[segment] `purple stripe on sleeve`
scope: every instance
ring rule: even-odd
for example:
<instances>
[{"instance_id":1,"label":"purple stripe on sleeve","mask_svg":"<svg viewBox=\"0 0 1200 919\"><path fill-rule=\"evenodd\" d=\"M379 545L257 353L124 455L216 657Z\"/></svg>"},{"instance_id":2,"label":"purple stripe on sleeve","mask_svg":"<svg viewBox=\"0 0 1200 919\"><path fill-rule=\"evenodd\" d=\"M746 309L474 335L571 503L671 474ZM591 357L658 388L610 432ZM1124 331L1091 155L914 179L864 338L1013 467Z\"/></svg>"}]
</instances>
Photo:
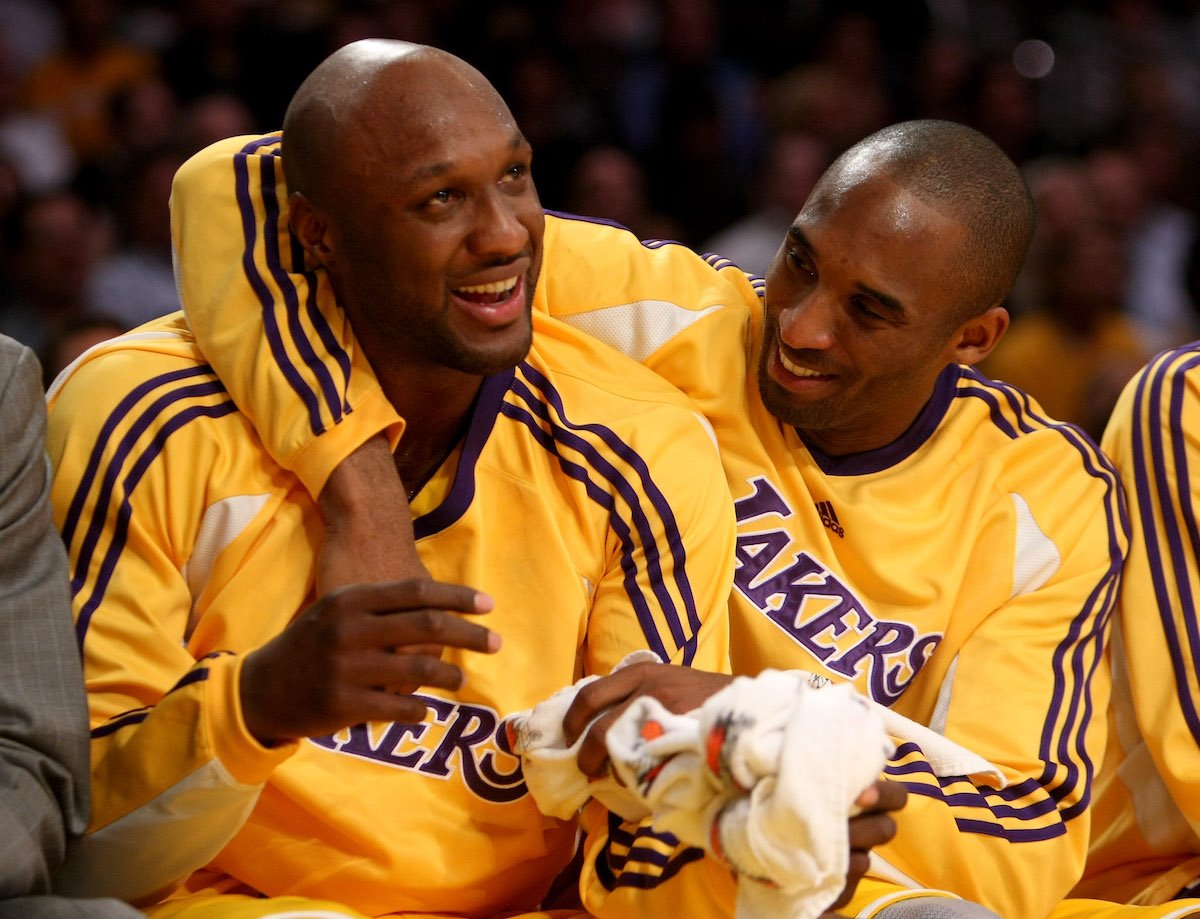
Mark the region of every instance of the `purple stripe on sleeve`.
<instances>
[{"instance_id":1,"label":"purple stripe on sleeve","mask_svg":"<svg viewBox=\"0 0 1200 919\"><path fill-rule=\"evenodd\" d=\"M80 610L76 625L77 640L82 647L91 617L102 601L126 541L131 513L130 496L152 461L158 456L170 435L194 419L204 417L217 418L236 412L236 408L231 400L214 405L193 406L178 413L161 426L143 452L130 468L122 483L122 499L118 508L112 541L100 567L92 593ZM126 449L117 453L110 462L111 475L114 480L130 451ZM98 503L95 512L97 520L107 517L109 498L102 503Z\"/></svg>"},{"instance_id":2,"label":"purple stripe on sleeve","mask_svg":"<svg viewBox=\"0 0 1200 919\"><path fill-rule=\"evenodd\" d=\"M318 357L301 324L299 297L295 283L281 259L278 228L280 215L277 187L278 157L261 157L260 162L262 197L264 209L263 239L267 265L277 288L283 296L288 329L294 346L318 383L334 424L341 420L345 391L340 397L329 370ZM328 352L335 356L347 378L349 369L349 358L340 347L315 303L316 277L310 275L308 279L309 297L305 300L310 318L327 351L332 341L333 349Z\"/></svg>"},{"instance_id":3,"label":"purple stripe on sleeve","mask_svg":"<svg viewBox=\"0 0 1200 919\"><path fill-rule=\"evenodd\" d=\"M561 219L615 228L632 234L631 230L623 225L611 220L603 218L591 217L547 209L545 214ZM652 239L638 240L644 248L655 249L668 245L689 248L682 243L674 240Z\"/></svg>"},{"instance_id":4,"label":"purple stripe on sleeve","mask_svg":"<svg viewBox=\"0 0 1200 919\"><path fill-rule=\"evenodd\" d=\"M673 877L685 866L704 857L704 850L692 847L683 848L665 857L661 852L636 845L638 839L653 839L674 846L679 844L673 835L655 833L644 827L638 827L636 834L631 834L623 828L619 817L610 813L608 823L609 835L595 861L597 879L605 889L611 892L619 887L642 889L653 889ZM644 874L627 871L631 862L635 864L649 865L660 869L654 874ZM630 847L626 855L615 855L612 850L613 843Z\"/></svg>"},{"instance_id":5,"label":"purple stripe on sleeve","mask_svg":"<svg viewBox=\"0 0 1200 919\"><path fill-rule=\"evenodd\" d=\"M243 270L262 307L264 330L272 356L292 388L304 403L308 412L312 432L317 436L324 431L318 400L315 393L305 382L287 354L274 310L274 299L255 263L254 253L257 234L257 224L249 186L249 158L255 150L276 140L259 139L234 156L235 193L242 219L244 246L242 258Z\"/></svg>"},{"instance_id":6,"label":"purple stripe on sleeve","mask_svg":"<svg viewBox=\"0 0 1200 919\"><path fill-rule=\"evenodd\" d=\"M156 398L126 430L108 461L96 498L92 517L77 554L71 583L72 596L77 595L84 585L92 557L103 530L105 514L123 464L139 438L162 413L173 404L181 400L225 393L224 386L209 373L205 381L173 389ZM107 420L112 422L119 412L128 413L123 401ZM106 420L106 430L110 426Z\"/></svg>"},{"instance_id":7,"label":"purple stripe on sleeve","mask_svg":"<svg viewBox=\"0 0 1200 919\"><path fill-rule=\"evenodd\" d=\"M207 680L210 672L207 667L199 667L188 671L167 693L169 694L193 684Z\"/></svg>"},{"instance_id":8,"label":"purple stripe on sleeve","mask_svg":"<svg viewBox=\"0 0 1200 919\"><path fill-rule=\"evenodd\" d=\"M318 294L319 286L316 272L304 272L304 250L294 235L289 233L292 270L305 274L308 281L305 308L326 352L335 359L341 372L342 381L341 390L341 409L343 414L350 414L353 410L350 404L348 393L351 371L351 364L349 355L336 338L331 327L318 307ZM335 418L339 417L337 413L333 412Z\"/></svg>"},{"instance_id":9,"label":"purple stripe on sleeve","mask_svg":"<svg viewBox=\"0 0 1200 919\"><path fill-rule=\"evenodd\" d=\"M1176 464L1176 484L1186 514L1193 560L1196 552L1194 512L1191 506L1182 422L1182 400L1186 384L1183 373L1200 363L1200 356L1192 356L1177 364L1181 357L1195 354L1193 346L1162 354L1138 383L1133 404L1132 445L1134 484L1140 510L1139 519L1159 615L1171 661L1181 711L1195 741L1200 744L1200 718L1188 682L1195 666L1200 639L1197 633L1197 611L1186 572L1190 568L1177 518L1172 513L1171 481L1167 474L1162 415L1163 390L1171 388L1169 423L1171 445ZM1175 614L1177 604L1190 653L1185 653L1185 642L1178 629ZM1160 520L1166 537L1166 549L1159 543L1158 526Z\"/></svg>"},{"instance_id":10,"label":"purple stripe on sleeve","mask_svg":"<svg viewBox=\"0 0 1200 919\"><path fill-rule=\"evenodd\" d=\"M141 399L158 387L196 376L212 376L212 368L206 364L156 376L140 384L119 402L106 420L97 437L84 472L78 484L63 525L62 532L63 541L69 546L73 540L75 531L85 502L102 459L104 451L108 445L117 426Z\"/></svg>"},{"instance_id":11,"label":"purple stripe on sleeve","mask_svg":"<svg viewBox=\"0 0 1200 919\"><path fill-rule=\"evenodd\" d=\"M108 722L91 730L90 735L91 739L97 739L111 734L124 727L143 722L150 714L149 710L143 709Z\"/></svg>"},{"instance_id":12,"label":"purple stripe on sleeve","mask_svg":"<svg viewBox=\"0 0 1200 919\"><path fill-rule=\"evenodd\" d=\"M961 818L955 818L956 824L961 831L1005 839L1010 842L1038 842L1059 837L1066 833L1066 827L1064 823L1055 823L1041 828L1031 829L1010 829L992 824Z\"/></svg>"},{"instance_id":13,"label":"purple stripe on sleeve","mask_svg":"<svg viewBox=\"0 0 1200 919\"><path fill-rule=\"evenodd\" d=\"M1085 745L1087 727L1092 715L1091 693L1086 691L1102 660L1103 647L1116 604L1116 587L1123 562L1119 533L1128 535L1129 523L1123 496L1114 467L1079 428L1038 416L1024 392L968 369L964 374L965 385L958 390L959 398L975 398L988 404L991 422L1010 439L1039 430L1057 431L1078 453L1086 473L1103 482L1110 564L1108 570L1089 595L1054 654L1055 690L1044 724L1039 754L1045 764L1039 781L1048 786L1055 781L1054 753L1066 771L1060 786L1049 791L1058 800L1065 798L1083 779L1079 802L1062 810L1064 820L1078 816L1090 803L1094 765ZM1002 406L1007 406L1016 418L1014 425L1004 416ZM1068 659L1073 689L1067 699ZM1055 731L1061 713L1062 729Z\"/></svg>"}]
</instances>

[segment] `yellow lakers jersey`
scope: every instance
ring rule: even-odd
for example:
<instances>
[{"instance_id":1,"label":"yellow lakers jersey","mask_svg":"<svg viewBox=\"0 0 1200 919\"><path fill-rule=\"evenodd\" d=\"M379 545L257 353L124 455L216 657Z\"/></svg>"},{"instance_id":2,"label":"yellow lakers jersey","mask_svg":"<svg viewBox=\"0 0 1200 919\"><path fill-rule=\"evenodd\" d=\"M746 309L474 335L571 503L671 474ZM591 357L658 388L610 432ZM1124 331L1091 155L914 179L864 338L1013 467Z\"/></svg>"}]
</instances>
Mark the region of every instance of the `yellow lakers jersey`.
<instances>
[{"instance_id":1,"label":"yellow lakers jersey","mask_svg":"<svg viewBox=\"0 0 1200 919\"><path fill-rule=\"evenodd\" d=\"M960 367L946 368L928 405L904 436L884 449L848 457L823 456L768 413L759 399L754 371L762 322L761 285L718 257L707 261L675 243L640 242L619 227L548 214L544 260L534 305L651 368L689 395L714 429L739 521L730 638L735 672L754 673L768 666L805 668L844 681L988 758L1009 776L1002 792L961 779L936 779L921 749L904 745L887 769L912 791L897 841L881 850L876 873L900 886L946 888L1009 916L1043 916L1080 875L1086 848L1091 783L1104 739L1108 676L1101 661L1127 539L1119 486L1110 465L1082 433L1048 419L1025 394ZM318 278L291 276L298 311L242 295L247 308L233 315L204 275L205 262L182 254L181 287L193 326L239 402L253 414L268 448L314 489L349 450L396 420L373 412L377 384ZM645 827L624 827L593 811L590 826L594 860L584 870L585 905L600 915L729 915L733 902L728 872ZM235 258L251 236L229 241L228 227L260 224L288 245L279 204L262 209L244 194L180 195L189 186L213 187L212 176L273 176L273 193L283 195L274 138L234 143L186 166L176 186L176 205L185 204L183 232L225 232L224 251ZM319 373L350 380L347 389L368 411L339 415L317 399L318 412L299 413L301 381L316 393ZM252 346L263 326L289 329L282 355L317 355L317 362L257 360ZM254 286L237 276L227 286L249 290ZM245 272L262 273L257 259Z\"/></svg>"},{"instance_id":2,"label":"yellow lakers jersey","mask_svg":"<svg viewBox=\"0 0 1200 919\"><path fill-rule=\"evenodd\" d=\"M1128 383L1113 413L1102 443L1124 480L1133 529L1112 647L1114 686L1109 748L1098 788L1093 847L1079 894L1137 903L1163 903L1182 895L1195 897L1200 876L1200 637L1196 604L1200 591L1196 510L1200 505L1200 342L1162 353Z\"/></svg>"},{"instance_id":3,"label":"yellow lakers jersey","mask_svg":"<svg viewBox=\"0 0 1200 919\"><path fill-rule=\"evenodd\" d=\"M1002 791L934 777L921 749L903 745L886 771L911 790L897 840L882 849L883 876L907 885L949 889L1007 916L1043 916L1079 875L1086 846L1091 783L1103 746L1108 683L1101 661L1127 539L1120 489L1110 465L1081 431L1050 421L1027 395L960 366L946 368L925 408L902 437L880 450L842 457L825 456L766 410L759 396L756 373L762 321L761 286L715 256L707 263L680 246L639 242L619 229L566 218L549 221L539 304L565 321L636 357L690 394L717 434L738 520L737 558L731 608L731 652L735 673L794 666L855 683L862 692L979 753L1005 770L1010 785Z\"/></svg>"},{"instance_id":4,"label":"yellow lakers jersey","mask_svg":"<svg viewBox=\"0 0 1200 919\"><path fill-rule=\"evenodd\" d=\"M266 749L247 733L238 707L241 656L278 634L313 597L313 561L323 533L319 513L299 480L267 457L250 425L196 348L182 317L170 318L89 353L52 395L49 448L55 469L54 504L72 564L72 585L93 727L93 816L85 846L113 892L140 897L159 895L183 874L208 862L205 883L224 876L227 889L342 901L370 916L426 911L476 917L534 908L574 849L575 827L540 816L505 738L504 719L587 673L605 673L632 649L649 647L671 662L719 669L727 665L726 601L734 538L729 501L712 439L681 397L642 367L610 364L585 374L598 344L540 315L532 351L516 369L485 379L443 493L414 523L421 558L436 579L475 586L496 598L486 623L505 639L497 655L446 652L469 676L461 692L422 692L429 710L420 724L362 724L328 735Z\"/></svg>"}]
</instances>

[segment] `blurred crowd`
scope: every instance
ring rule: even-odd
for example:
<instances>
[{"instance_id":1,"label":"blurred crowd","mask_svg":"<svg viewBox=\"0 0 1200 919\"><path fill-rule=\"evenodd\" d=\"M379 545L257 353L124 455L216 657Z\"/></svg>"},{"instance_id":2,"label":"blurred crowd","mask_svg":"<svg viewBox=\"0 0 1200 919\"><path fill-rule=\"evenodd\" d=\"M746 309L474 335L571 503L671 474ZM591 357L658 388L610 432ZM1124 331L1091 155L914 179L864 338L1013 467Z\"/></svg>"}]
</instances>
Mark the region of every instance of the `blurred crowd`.
<instances>
[{"instance_id":1,"label":"blurred crowd","mask_svg":"<svg viewBox=\"0 0 1200 919\"><path fill-rule=\"evenodd\" d=\"M1200 133L1200 2L1185 0L861 0L559 0L521 3L472 0L56 0L0 0L0 330L39 350L48 378L94 342L176 308L167 205L172 174L191 153L219 137L277 129L287 100L304 75L336 47L365 36L402 38L445 47L479 66L504 94L536 152L535 175L546 208L612 219L646 238L669 238L724 255L761 275L816 178L836 153L878 127L910 117L944 117L972 124L997 141L1024 170L1039 207L1038 235L1012 302L1013 327L983 370L1033 392L1050 414L1097 432L1123 382L1155 351L1200 337L1200 198L1195 155Z\"/></svg>"}]
</instances>

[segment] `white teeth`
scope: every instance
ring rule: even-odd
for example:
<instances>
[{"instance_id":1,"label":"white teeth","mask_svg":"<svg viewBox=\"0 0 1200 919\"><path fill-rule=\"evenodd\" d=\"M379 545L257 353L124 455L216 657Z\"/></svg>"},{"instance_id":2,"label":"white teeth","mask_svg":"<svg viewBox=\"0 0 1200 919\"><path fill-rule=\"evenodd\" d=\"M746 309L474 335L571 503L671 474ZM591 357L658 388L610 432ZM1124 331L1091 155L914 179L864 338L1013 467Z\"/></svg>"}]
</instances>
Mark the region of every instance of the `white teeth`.
<instances>
[{"instance_id":1,"label":"white teeth","mask_svg":"<svg viewBox=\"0 0 1200 919\"><path fill-rule=\"evenodd\" d=\"M481 294L496 294L510 292L516 285L518 277L514 277L506 280L477 285L465 286L455 289L464 293Z\"/></svg>"},{"instance_id":2,"label":"white teeth","mask_svg":"<svg viewBox=\"0 0 1200 919\"><path fill-rule=\"evenodd\" d=\"M784 354L780 349L778 353L781 363L788 372L799 377L814 377L823 376L820 372L807 369L792 363Z\"/></svg>"}]
</instances>

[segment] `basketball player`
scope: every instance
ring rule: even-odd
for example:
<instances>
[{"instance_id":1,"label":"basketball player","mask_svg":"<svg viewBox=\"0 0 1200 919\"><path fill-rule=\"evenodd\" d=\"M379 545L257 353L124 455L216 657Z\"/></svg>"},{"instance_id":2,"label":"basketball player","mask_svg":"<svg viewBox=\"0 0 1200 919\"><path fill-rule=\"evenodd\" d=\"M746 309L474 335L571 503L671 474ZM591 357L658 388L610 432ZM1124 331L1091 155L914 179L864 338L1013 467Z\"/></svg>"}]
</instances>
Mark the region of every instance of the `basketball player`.
<instances>
[{"instance_id":1,"label":"basketball player","mask_svg":"<svg viewBox=\"0 0 1200 919\"><path fill-rule=\"evenodd\" d=\"M716 256L706 260L671 242L639 242L623 229L560 215L547 216L546 254L534 310L544 310L647 365L688 394L714 428L739 521L731 607L733 672L752 674L766 667L801 668L843 681L988 758L1008 775L1003 790L963 775L939 780L921 748L903 746L887 769L911 791L895 842L882 848L847 915L1032 917L1048 914L1079 877L1087 847L1092 779L1103 748L1109 681L1101 660L1128 537L1115 471L1085 436L1046 417L1029 396L969 369L991 351L1008 326L1003 303L1029 243L1035 214L1016 167L986 137L957 124L925 120L892 126L854 146L825 173L789 231L764 283ZM184 262L183 294L199 339L277 457L310 469L305 480L321 488L339 459L397 425L388 415L345 415L326 435L300 413L279 411L317 371L349 375L367 402L376 387L332 301L301 282L293 302L314 304L320 315L302 337L321 362L282 367L253 353L262 320L283 324L290 313L282 297L265 304L247 287L234 310L229 285L217 285ZM590 837L604 842L583 880L585 906L599 915L730 915L734 890L727 871L642 828L621 827L594 813ZM581 693L573 729L637 691L650 690L685 711L719 682L692 673L624 671ZM262 258L229 220L204 262ZM353 542L327 544L335 568L355 566ZM373 511L405 500L393 478L393 493L351 526L370 532ZM590 739L580 765L597 771L603 759Z\"/></svg>"},{"instance_id":2,"label":"basketball player","mask_svg":"<svg viewBox=\"0 0 1200 919\"><path fill-rule=\"evenodd\" d=\"M1200 724L1197 719L1198 642L1196 601L1200 588L1196 525L1200 416L1200 344L1194 343L1160 354L1128 383L1113 412L1101 444L1121 473L1133 525L1112 645L1114 685L1109 744L1097 787L1092 848L1085 873L1075 895L1136 904L1159 904L1155 916L1200 916L1200 912L1200 828ZM1085 916L1081 904L1068 902L1056 916ZM1140 914L1127 910L1094 915L1118 918Z\"/></svg>"},{"instance_id":3,"label":"basketball player","mask_svg":"<svg viewBox=\"0 0 1200 919\"><path fill-rule=\"evenodd\" d=\"M577 827L538 813L505 738L504 719L586 673L606 673L631 650L650 647L675 665L727 669L727 604L735 536L728 492L710 432L683 397L651 371L530 307L542 257L543 215L529 174L530 150L501 99L478 72L445 53L391 42L362 42L338 51L307 79L288 111L290 212L299 242L291 249L278 221L286 203L277 139L226 145L221 179L191 170L216 201L235 194L244 223L224 224L196 197L177 203L184 253L219 253L233 231L264 260L205 266L214 285L237 278L300 298L283 326L256 332L282 365L294 358L329 385L313 391L316 419L390 414L406 425L396 455L416 516L416 577L327 591L316 603L313 568L324 530L320 509L298 477L270 459L178 315L91 350L52 389L49 437L56 521L67 544L92 725L93 814L73 886L138 899L156 917L536 915L554 875L571 859ZM378 405L359 401L344 370L325 378L305 339L322 320L309 293L356 327L355 361L371 362ZM294 275L313 285L305 292L287 286Z\"/></svg>"}]
</instances>

